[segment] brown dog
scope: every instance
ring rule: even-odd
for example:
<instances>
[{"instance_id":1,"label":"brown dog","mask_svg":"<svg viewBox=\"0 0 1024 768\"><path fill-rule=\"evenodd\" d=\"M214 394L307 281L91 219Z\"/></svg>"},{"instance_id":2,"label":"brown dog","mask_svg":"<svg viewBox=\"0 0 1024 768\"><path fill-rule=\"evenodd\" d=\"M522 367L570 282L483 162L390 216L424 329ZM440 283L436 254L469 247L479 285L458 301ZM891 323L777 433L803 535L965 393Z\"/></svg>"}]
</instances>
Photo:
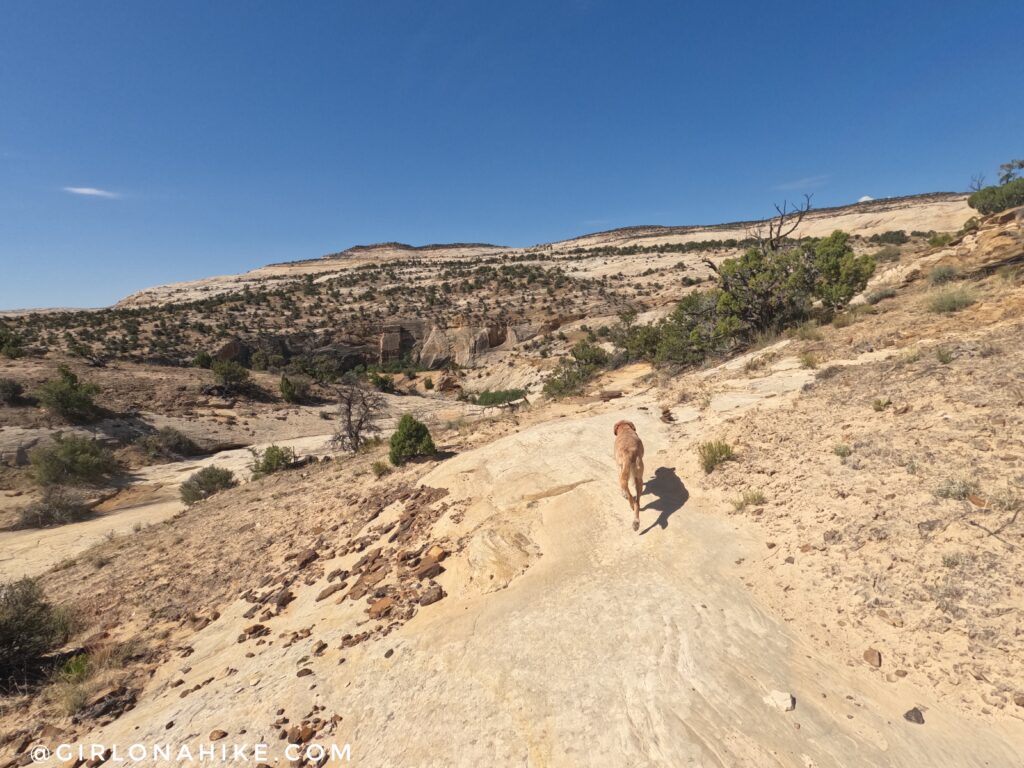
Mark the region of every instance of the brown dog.
<instances>
[{"instance_id":1,"label":"brown dog","mask_svg":"<svg viewBox=\"0 0 1024 768\"><path fill-rule=\"evenodd\" d=\"M643 463L644 447L636 432L635 424L628 421L620 421L615 424L613 431L615 436L614 447L614 455L619 468L619 483L623 497L629 502L634 513L633 530L637 531L639 527L640 498L643 491L643 483L644 467ZM631 476L636 488L636 498L630 493L629 482Z\"/></svg>"}]
</instances>

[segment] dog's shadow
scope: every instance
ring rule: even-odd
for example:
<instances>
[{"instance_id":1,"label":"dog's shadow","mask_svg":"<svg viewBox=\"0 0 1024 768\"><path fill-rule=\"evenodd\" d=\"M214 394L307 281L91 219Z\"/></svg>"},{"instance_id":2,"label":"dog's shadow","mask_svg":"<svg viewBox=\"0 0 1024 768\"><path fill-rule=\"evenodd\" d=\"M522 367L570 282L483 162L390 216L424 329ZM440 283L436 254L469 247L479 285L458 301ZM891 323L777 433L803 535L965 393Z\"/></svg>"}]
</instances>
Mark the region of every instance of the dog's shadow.
<instances>
[{"instance_id":1,"label":"dog's shadow","mask_svg":"<svg viewBox=\"0 0 1024 768\"><path fill-rule=\"evenodd\" d=\"M654 477L645 484L645 494L653 494L656 498L648 503L641 509L646 510L657 510L659 515L655 522L641 532L640 535L645 534L656 526L666 530L669 518L685 504L689 496L687 489L673 468L659 467L655 472Z\"/></svg>"}]
</instances>

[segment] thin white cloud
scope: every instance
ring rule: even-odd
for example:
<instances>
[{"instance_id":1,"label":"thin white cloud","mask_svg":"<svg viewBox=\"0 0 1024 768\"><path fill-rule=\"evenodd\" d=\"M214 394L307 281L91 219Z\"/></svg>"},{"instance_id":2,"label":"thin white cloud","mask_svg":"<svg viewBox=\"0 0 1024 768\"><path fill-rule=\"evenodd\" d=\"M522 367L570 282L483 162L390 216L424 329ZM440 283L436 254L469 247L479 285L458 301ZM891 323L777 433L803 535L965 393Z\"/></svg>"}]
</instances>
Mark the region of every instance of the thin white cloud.
<instances>
[{"instance_id":1,"label":"thin white cloud","mask_svg":"<svg viewBox=\"0 0 1024 768\"><path fill-rule=\"evenodd\" d=\"M97 197L111 199L115 199L121 196L117 193L93 187L63 187L62 190L71 194L83 196Z\"/></svg>"},{"instance_id":2,"label":"thin white cloud","mask_svg":"<svg viewBox=\"0 0 1024 768\"><path fill-rule=\"evenodd\" d=\"M876 199L871 196L867 195L863 195L865 196L860 197L857 202L860 203L872 201Z\"/></svg>"},{"instance_id":3,"label":"thin white cloud","mask_svg":"<svg viewBox=\"0 0 1024 768\"><path fill-rule=\"evenodd\" d=\"M784 191L803 190L818 187L825 183L831 177L828 175L817 175L803 178L783 183L776 186L775 189Z\"/></svg>"}]
</instances>

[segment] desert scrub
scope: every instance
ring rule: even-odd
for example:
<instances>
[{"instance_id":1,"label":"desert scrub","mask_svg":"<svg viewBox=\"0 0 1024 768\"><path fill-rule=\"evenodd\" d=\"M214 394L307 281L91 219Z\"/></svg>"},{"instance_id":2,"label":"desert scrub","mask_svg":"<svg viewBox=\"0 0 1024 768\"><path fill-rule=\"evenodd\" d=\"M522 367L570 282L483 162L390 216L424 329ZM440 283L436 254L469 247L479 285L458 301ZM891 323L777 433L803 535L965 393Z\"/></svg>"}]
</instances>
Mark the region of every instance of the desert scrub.
<instances>
[{"instance_id":1,"label":"desert scrub","mask_svg":"<svg viewBox=\"0 0 1024 768\"><path fill-rule=\"evenodd\" d=\"M25 578L17 581L0 584L0 684L23 678L37 666L44 655L66 642L72 630L71 616L67 611L53 606L46 601L41 587L35 579Z\"/></svg>"},{"instance_id":2,"label":"desert scrub","mask_svg":"<svg viewBox=\"0 0 1024 768\"><path fill-rule=\"evenodd\" d=\"M58 433L51 444L38 447L31 452L29 457L33 479L39 484L45 486L72 483L99 483L114 472L117 466L111 451L93 440L75 435L64 436Z\"/></svg>"},{"instance_id":3,"label":"desert scrub","mask_svg":"<svg viewBox=\"0 0 1024 768\"><path fill-rule=\"evenodd\" d=\"M749 506L756 506L764 504L766 500L764 493L759 490L746 490L736 499L732 501L733 506L735 511L741 511L745 509Z\"/></svg>"},{"instance_id":4,"label":"desert scrub","mask_svg":"<svg viewBox=\"0 0 1024 768\"><path fill-rule=\"evenodd\" d=\"M963 309L975 303L975 299L970 291L963 287L941 289L932 293L928 299L927 305L929 310L934 313L952 313Z\"/></svg>"},{"instance_id":5,"label":"desert scrub","mask_svg":"<svg viewBox=\"0 0 1024 768\"><path fill-rule=\"evenodd\" d=\"M714 441L704 442L698 445L697 450L701 465L705 472L709 474L718 466L723 462L735 459L735 453L731 445L723 441Z\"/></svg>"},{"instance_id":6,"label":"desert scrub","mask_svg":"<svg viewBox=\"0 0 1024 768\"><path fill-rule=\"evenodd\" d=\"M210 466L202 469L191 475L180 487L180 496L185 505L190 506L220 491L236 486L237 482L233 473L224 467Z\"/></svg>"},{"instance_id":7,"label":"desert scrub","mask_svg":"<svg viewBox=\"0 0 1024 768\"><path fill-rule=\"evenodd\" d=\"M288 403L294 404L303 402L308 396L311 384L309 380L303 377L295 376L290 377L282 373L279 387L282 399Z\"/></svg>"},{"instance_id":8,"label":"desert scrub","mask_svg":"<svg viewBox=\"0 0 1024 768\"><path fill-rule=\"evenodd\" d=\"M836 444L833 450L834 454L840 458L843 464L847 459L852 453L852 448L846 444Z\"/></svg>"},{"instance_id":9,"label":"desert scrub","mask_svg":"<svg viewBox=\"0 0 1024 768\"><path fill-rule=\"evenodd\" d=\"M882 263L899 261L901 253L900 248L895 245L887 245L873 253L873 257L877 263Z\"/></svg>"},{"instance_id":10,"label":"desert scrub","mask_svg":"<svg viewBox=\"0 0 1024 768\"><path fill-rule=\"evenodd\" d=\"M389 444L389 459L394 466L401 466L411 459L420 456L431 456L437 452L428 427L410 414L406 414L401 417L396 430L391 436Z\"/></svg>"},{"instance_id":11,"label":"desert scrub","mask_svg":"<svg viewBox=\"0 0 1024 768\"><path fill-rule=\"evenodd\" d=\"M806 341L816 341L821 340L823 336L817 322L812 319L801 324L795 329L794 334L798 339Z\"/></svg>"},{"instance_id":12,"label":"desert scrub","mask_svg":"<svg viewBox=\"0 0 1024 768\"><path fill-rule=\"evenodd\" d=\"M81 494L73 490L60 486L50 486L44 489L42 498L19 511L17 526L21 528L40 528L68 524L86 519L92 515L92 509Z\"/></svg>"},{"instance_id":13,"label":"desert scrub","mask_svg":"<svg viewBox=\"0 0 1024 768\"><path fill-rule=\"evenodd\" d=\"M819 363L818 357L813 352L803 352L799 357L800 364L803 368L814 369L818 367Z\"/></svg>"},{"instance_id":14,"label":"desert scrub","mask_svg":"<svg viewBox=\"0 0 1024 768\"><path fill-rule=\"evenodd\" d=\"M288 469L295 460L295 454L293 448L271 445L262 451L254 448L249 448L253 458L250 468L254 479Z\"/></svg>"},{"instance_id":15,"label":"desert scrub","mask_svg":"<svg viewBox=\"0 0 1024 768\"><path fill-rule=\"evenodd\" d=\"M19 402L24 391L23 386L12 378L0 378L0 405L14 405Z\"/></svg>"},{"instance_id":16,"label":"desert scrub","mask_svg":"<svg viewBox=\"0 0 1024 768\"><path fill-rule=\"evenodd\" d=\"M872 403L872 407L874 411L879 412L883 411L889 407L892 403L891 399L887 398L875 398Z\"/></svg>"},{"instance_id":17,"label":"desert scrub","mask_svg":"<svg viewBox=\"0 0 1024 768\"><path fill-rule=\"evenodd\" d=\"M391 471L390 467L383 461L378 460L371 463L371 470L374 475L378 479L390 473Z\"/></svg>"},{"instance_id":18,"label":"desert scrub","mask_svg":"<svg viewBox=\"0 0 1024 768\"><path fill-rule=\"evenodd\" d=\"M883 300L893 298L898 294L895 288L891 286L884 286L868 293L865 298L869 305L875 305Z\"/></svg>"},{"instance_id":19,"label":"desert scrub","mask_svg":"<svg viewBox=\"0 0 1024 768\"><path fill-rule=\"evenodd\" d=\"M953 352L943 347L938 347L935 351L938 362L944 365L951 363L954 358Z\"/></svg>"},{"instance_id":20,"label":"desert scrub","mask_svg":"<svg viewBox=\"0 0 1024 768\"><path fill-rule=\"evenodd\" d=\"M80 381L77 375L66 366L62 365L59 369L59 378L50 380L41 385L36 394L40 404L49 411L73 423L89 423L99 418L99 410L93 399L100 389L92 383Z\"/></svg>"},{"instance_id":21,"label":"desert scrub","mask_svg":"<svg viewBox=\"0 0 1024 768\"><path fill-rule=\"evenodd\" d=\"M543 390L548 397L559 398L582 393L586 383L608 364L610 357L604 349L585 341L579 341L570 351L570 357L561 359L558 367L545 383Z\"/></svg>"},{"instance_id":22,"label":"desert scrub","mask_svg":"<svg viewBox=\"0 0 1024 768\"><path fill-rule=\"evenodd\" d=\"M958 275L957 271L954 267L946 265L941 265L933 268L929 275L929 283L933 286L943 285L956 279Z\"/></svg>"},{"instance_id":23,"label":"desert scrub","mask_svg":"<svg viewBox=\"0 0 1024 768\"><path fill-rule=\"evenodd\" d=\"M140 447L152 458L176 458L200 455L202 451L194 441L182 432L172 427L164 427L153 434L144 436L139 442Z\"/></svg>"},{"instance_id":24,"label":"desert scrub","mask_svg":"<svg viewBox=\"0 0 1024 768\"><path fill-rule=\"evenodd\" d=\"M496 406L519 400L526 396L526 390L522 389L511 389L507 390L496 390L498 391L485 390L476 395L470 397L470 401L482 406Z\"/></svg>"},{"instance_id":25,"label":"desert scrub","mask_svg":"<svg viewBox=\"0 0 1024 768\"><path fill-rule=\"evenodd\" d=\"M212 363L211 368L216 383L227 393L237 393L246 390L251 384L251 376L248 370L238 363L233 361L218 361Z\"/></svg>"},{"instance_id":26,"label":"desert scrub","mask_svg":"<svg viewBox=\"0 0 1024 768\"><path fill-rule=\"evenodd\" d=\"M979 485L976 481L965 478L947 478L934 489L933 494L938 498L960 500L965 500L969 495L977 493L979 489Z\"/></svg>"}]
</instances>

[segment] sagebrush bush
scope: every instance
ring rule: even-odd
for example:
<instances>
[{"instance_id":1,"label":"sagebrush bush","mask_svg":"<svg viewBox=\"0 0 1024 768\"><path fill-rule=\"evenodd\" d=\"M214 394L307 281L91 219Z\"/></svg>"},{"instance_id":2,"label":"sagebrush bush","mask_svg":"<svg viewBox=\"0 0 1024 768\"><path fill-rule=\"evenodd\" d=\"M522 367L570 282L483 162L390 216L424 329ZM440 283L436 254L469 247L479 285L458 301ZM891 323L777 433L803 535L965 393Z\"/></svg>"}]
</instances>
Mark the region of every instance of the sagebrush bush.
<instances>
[{"instance_id":1,"label":"sagebrush bush","mask_svg":"<svg viewBox=\"0 0 1024 768\"><path fill-rule=\"evenodd\" d=\"M115 471L117 464L111 451L94 440L76 435L64 435L56 434L52 443L35 448L29 455L32 475L36 482L44 486L60 484L79 483L99 483Z\"/></svg>"},{"instance_id":2,"label":"sagebrush bush","mask_svg":"<svg viewBox=\"0 0 1024 768\"><path fill-rule=\"evenodd\" d=\"M201 469L189 477L180 487L180 495L182 500L186 505L190 506L220 491L234 487L238 484L233 472L225 468L214 466L209 466Z\"/></svg>"},{"instance_id":3,"label":"sagebrush bush","mask_svg":"<svg viewBox=\"0 0 1024 768\"><path fill-rule=\"evenodd\" d=\"M710 441L700 443L697 448L699 458L705 473L709 474L718 466L723 462L735 459L735 453L731 445L723 441Z\"/></svg>"},{"instance_id":4,"label":"sagebrush bush","mask_svg":"<svg viewBox=\"0 0 1024 768\"><path fill-rule=\"evenodd\" d=\"M390 473L391 469L385 462L378 460L371 463L371 470L376 478L380 478Z\"/></svg>"},{"instance_id":5,"label":"sagebrush bush","mask_svg":"<svg viewBox=\"0 0 1024 768\"><path fill-rule=\"evenodd\" d=\"M19 528L40 528L73 523L89 518L94 513L83 495L73 490L59 486L48 486L40 499L19 511L17 524Z\"/></svg>"},{"instance_id":6,"label":"sagebrush bush","mask_svg":"<svg viewBox=\"0 0 1024 768\"><path fill-rule=\"evenodd\" d=\"M50 380L41 385L37 393L37 397L41 405L51 412L74 423L88 423L97 419L100 413L93 398L99 391L99 387L92 383L80 381L77 375L66 366L60 365L58 378Z\"/></svg>"},{"instance_id":7,"label":"sagebrush bush","mask_svg":"<svg viewBox=\"0 0 1024 768\"><path fill-rule=\"evenodd\" d=\"M928 238L928 245L934 248L947 246L952 241L953 235L949 233L935 233Z\"/></svg>"},{"instance_id":8,"label":"sagebrush bush","mask_svg":"<svg viewBox=\"0 0 1024 768\"><path fill-rule=\"evenodd\" d=\"M192 364L196 367L207 369L211 368L213 361L212 355L208 352L204 350L200 350L193 358Z\"/></svg>"},{"instance_id":9,"label":"sagebrush bush","mask_svg":"<svg viewBox=\"0 0 1024 768\"><path fill-rule=\"evenodd\" d=\"M144 436L138 443L151 458L173 458L194 456L202 454L202 450L193 440L176 428L170 427L164 427L153 434Z\"/></svg>"},{"instance_id":10,"label":"sagebrush bush","mask_svg":"<svg viewBox=\"0 0 1024 768\"><path fill-rule=\"evenodd\" d=\"M427 426L408 413L401 417L396 430L391 436L390 441L389 459L394 466L401 466L410 459L420 456L430 456L436 454L436 449Z\"/></svg>"},{"instance_id":11,"label":"sagebrush bush","mask_svg":"<svg viewBox=\"0 0 1024 768\"><path fill-rule=\"evenodd\" d=\"M262 451L254 448L249 448L253 458L250 468L254 479L288 469L295 460L294 448L271 445Z\"/></svg>"},{"instance_id":12,"label":"sagebrush bush","mask_svg":"<svg viewBox=\"0 0 1024 768\"><path fill-rule=\"evenodd\" d=\"M974 304L975 300L971 292L963 287L940 289L928 298L928 309L934 313L951 313L961 310Z\"/></svg>"},{"instance_id":13,"label":"sagebrush bush","mask_svg":"<svg viewBox=\"0 0 1024 768\"><path fill-rule=\"evenodd\" d=\"M894 245L887 245L872 254L873 257L877 263L884 263L897 261L900 259L901 253L900 249Z\"/></svg>"},{"instance_id":14,"label":"sagebrush bush","mask_svg":"<svg viewBox=\"0 0 1024 768\"><path fill-rule=\"evenodd\" d=\"M866 295L865 298L869 305L874 305L885 299L893 298L898 294L895 288L891 286L882 286Z\"/></svg>"},{"instance_id":15,"label":"sagebrush bush","mask_svg":"<svg viewBox=\"0 0 1024 768\"><path fill-rule=\"evenodd\" d=\"M935 488L933 492L936 497L946 499L963 500L973 493L977 493L979 489L979 485L977 481L965 478L947 478Z\"/></svg>"},{"instance_id":16,"label":"sagebrush bush","mask_svg":"<svg viewBox=\"0 0 1024 768\"><path fill-rule=\"evenodd\" d=\"M13 379L4 377L0 379L0 405L13 405L19 402L24 392L24 387L18 382Z\"/></svg>"},{"instance_id":17,"label":"sagebrush bush","mask_svg":"<svg viewBox=\"0 0 1024 768\"><path fill-rule=\"evenodd\" d=\"M931 285L935 286L947 283L957 278L958 274L957 270L953 267L948 265L941 265L933 268L929 275L929 281Z\"/></svg>"},{"instance_id":18,"label":"sagebrush bush","mask_svg":"<svg viewBox=\"0 0 1024 768\"><path fill-rule=\"evenodd\" d=\"M24 578L18 581L0 584L0 683L6 683L25 676L26 672L38 664L41 657L66 642L71 630L68 614L63 610L56 608L46 601L42 589L35 579Z\"/></svg>"}]
</instances>

